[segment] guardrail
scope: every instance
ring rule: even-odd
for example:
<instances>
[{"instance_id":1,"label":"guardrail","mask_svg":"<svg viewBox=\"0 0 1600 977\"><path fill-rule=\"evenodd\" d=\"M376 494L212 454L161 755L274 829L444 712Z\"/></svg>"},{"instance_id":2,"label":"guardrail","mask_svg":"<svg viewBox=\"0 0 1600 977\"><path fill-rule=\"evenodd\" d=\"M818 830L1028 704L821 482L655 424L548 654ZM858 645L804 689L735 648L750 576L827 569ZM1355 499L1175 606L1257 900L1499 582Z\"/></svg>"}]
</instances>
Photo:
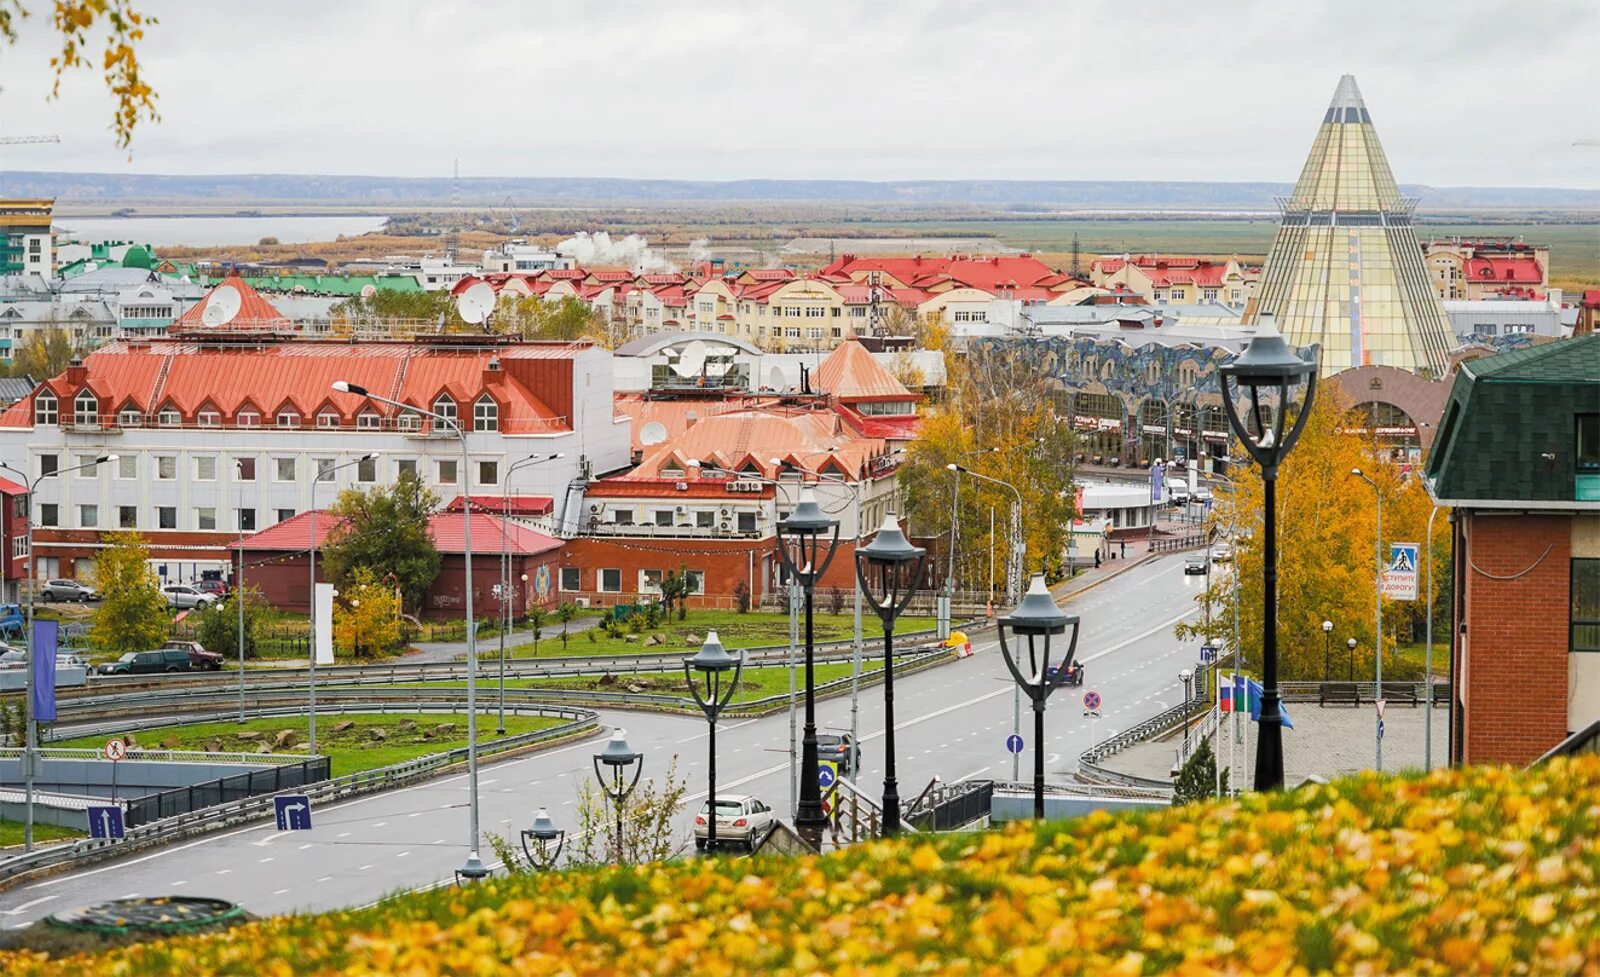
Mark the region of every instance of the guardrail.
<instances>
[{"instance_id":1,"label":"guardrail","mask_svg":"<svg viewBox=\"0 0 1600 977\"><path fill-rule=\"evenodd\" d=\"M1175 755L1174 769L1180 769L1202 742L1215 733L1220 724L1221 711L1219 707L1213 707L1207 712L1198 729L1190 732L1174 749Z\"/></svg>"},{"instance_id":2,"label":"guardrail","mask_svg":"<svg viewBox=\"0 0 1600 977\"><path fill-rule=\"evenodd\" d=\"M325 756L303 758L295 764L272 766L130 799L125 804L125 826L134 827L234 800L286 791L327 780L331 771L331 760Z\"/></svg>"},{"instance_id":3,"label":"guardrail","mask_svg":"<svg viewBox=\"0 0 1600 977\"><path fill-rule=\"evenodd\" d=\"M1171 783L1115 771L1101 765L1100 761L1132 745L1165 732L1186 722L1196 713L1210 707L1209 703L1199 699L1190 699L1116 734L1084 751L1079 758L1079 775L1102 784L1141 788L1171 790Z\"/></svg>"},{"instance_id":4,"label":"guardrail","mask_svg":"<svg viewBox=\"0 0 1600 977\"><path fill-rule=\"evenodd\" d=\"M231 825L274 816L272 795L263 795L224 803L128 830L123 841L91 839L40 849L32 853L0 859L0 889L35 874L118 856L155 844ZM465 760L467 749L463 747L378 769L358 772L307 786L303 791L315 804L403 786L425 779ZM542 742L574 736L596 727L598 715L588 710L541 706L535 712L569 720L559 726L479 744L479 757L521 749Z\"/></svg>"},{"instance_id":5,"label":"guardrail","mask_svg":"<svg viewBox=\"0 0 1600 977\"><path fill-rule=\"evenodd\" d=\"M127 755L122 762L136 761L226 763L243 763L261 765L283 765L303 762L306 756L290 754L187 751L143 748L135 745L129 747ZM103 760L105 756L100 749L54 747L37 749L35 754L45 759ZM20 758L26 751L20 747L0 747L0 758Z\"/></svg>"}]
</instances>

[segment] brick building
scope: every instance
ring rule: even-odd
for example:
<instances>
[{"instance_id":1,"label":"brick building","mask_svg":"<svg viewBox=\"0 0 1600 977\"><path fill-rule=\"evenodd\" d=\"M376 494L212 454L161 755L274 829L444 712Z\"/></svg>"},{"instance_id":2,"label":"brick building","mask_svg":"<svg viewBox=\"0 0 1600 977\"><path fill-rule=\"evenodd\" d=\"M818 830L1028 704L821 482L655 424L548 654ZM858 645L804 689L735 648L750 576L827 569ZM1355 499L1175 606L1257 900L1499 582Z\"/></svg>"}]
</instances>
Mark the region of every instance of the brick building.
<instances>
[{"instance_id":1,"label":"brick building","mask_svg":"<svg viewBox=\"0 0 1600 977\"><path fill-rule=\"evenodd\" d=\"M30 500L25 486L0 477L0 555L0 594L6 603L20 601L19 583L27 574L29 504Z\"/></svg>"},{"instance_id":2,"label":"brick building","mask_svg":"<svg viewBox=\"0 0 1600 977\"><path fill-rule=\"evenodd\" d=\"M1585 336L1462 363L1427 468L1426 483L1437 505L1453 507L1452 709L1451 752L1454 762L1527 764L1576 730L1600 718L1600 336Z\"/></svg>"}]
</instances>

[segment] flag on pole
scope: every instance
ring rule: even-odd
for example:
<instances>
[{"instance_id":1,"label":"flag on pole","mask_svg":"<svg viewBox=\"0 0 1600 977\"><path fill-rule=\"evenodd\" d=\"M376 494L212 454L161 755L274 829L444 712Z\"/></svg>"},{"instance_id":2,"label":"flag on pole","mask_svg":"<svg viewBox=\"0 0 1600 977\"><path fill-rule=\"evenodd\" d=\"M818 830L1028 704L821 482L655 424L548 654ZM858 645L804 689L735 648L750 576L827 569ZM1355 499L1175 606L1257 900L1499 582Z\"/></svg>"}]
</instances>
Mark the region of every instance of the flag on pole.
<instances>
[{"instance_id":1,"label":"flag on pole","mask_svg":"<svg viewBox=\"0 0 1600 977\"><path fill-rule=\"evenodd\" d=\"M56 664L59 626L56 620L37 620L32 623L32 637L29 656L29 666L33 674L33 700L30 704L33 717L40 722L53 722L57 720L56 697Z\"/></svg>"},{"instance_id":2,"label":"flag on pole","mask_svg":"<svg viewBox=\"0 0 1600 977\"><path fill-rule=\"evenodd\" d=\"M1252 722L1259 722L1261 704L1260 699L1263 693L1262 687L1256 682L1252 680L1245 680L1247 684L1248 706ZM1279 708L1283 728L1294 729L1286 706L1280 701Z\"/></svg>"}]
</instances>

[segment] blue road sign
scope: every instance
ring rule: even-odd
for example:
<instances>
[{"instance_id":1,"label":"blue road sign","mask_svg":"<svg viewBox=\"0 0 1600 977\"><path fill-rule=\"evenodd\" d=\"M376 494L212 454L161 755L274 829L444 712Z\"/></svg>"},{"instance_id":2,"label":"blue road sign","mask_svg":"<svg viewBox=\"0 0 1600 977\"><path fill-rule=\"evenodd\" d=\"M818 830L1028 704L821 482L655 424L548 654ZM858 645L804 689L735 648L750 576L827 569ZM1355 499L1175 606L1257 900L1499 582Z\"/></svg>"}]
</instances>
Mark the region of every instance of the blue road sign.
<instances>
[{"instance_id":1,"label":"blue road sign","mask_svg":"<svg viewBox=\"0 0 1600 977\"><path fill-rule=\"evenodd\" d=\"M1006 747L1008 751L1014 754L1020 754L1024 749L1025 744L1023 737L1017 734L1012 734L1006 738Z\"/></svg>"},{"instance_id":2,"label":"blue road sign","mask_svg":"<svg viewBox=\"0 0 1600 977\"><path fill-rule=\"evenodd\" d=\"M1202 644L1200 651L1200 663L1211 663L1216 661L1218 651L1217 647L1210 644Z\"/></svg>"},{"instance_id":3,"label":"blue road sign","mask_svg":"<svg viewBox=\"0 0 1600 977\"><path fill-rule=\"evenodd\" d=\"M125 837L125 828L122 808L118 806L89 806L87 810L91 839L120 840Z\"/></svg>"},{"instance_id":4,"label":"blue road sign","mask_svg":"<svg viewBox=\"0 0 1600 977\"><path fill-rule=\"evenodd\" d=\"M826 792L834 786L837 780L837 773L833 764L829 762L820 762L818 768L818 783L822 791Z\"/></svg>"},{"instance_id":5,"label":"blue road sign","mask_svg":"<svg viewBox=\"0 0 1600 977\"><path fill-rule=\"evenodd\" d=\"M308 795L283 795L274 798L277 826L278 831L312 830L311 806Z\"/></svg>"},{"instance_id":6,"label":"blue road sign","mask_svg":"<svg viewBox=\"0 0 1600 977\"><path fill-rule=\"evenodd\" d=\"M1101 697L1097 691L1090 690L1085 693L1083 697L1083 705L1086 711L1091 712L1096 712L1101 708L1102 702Z\"/></svg>"},{"instance_id":7,"label":"blue road sign","mask_svg":"<svg viewBox=\"0 0 1600 977\"><path fill-rule=\"evenodd\" d=\"M1380 740L1384 738L1385 728L1385 722L1380 718L1377 723L1377 738Z\"/></svg>"}]
</instances>

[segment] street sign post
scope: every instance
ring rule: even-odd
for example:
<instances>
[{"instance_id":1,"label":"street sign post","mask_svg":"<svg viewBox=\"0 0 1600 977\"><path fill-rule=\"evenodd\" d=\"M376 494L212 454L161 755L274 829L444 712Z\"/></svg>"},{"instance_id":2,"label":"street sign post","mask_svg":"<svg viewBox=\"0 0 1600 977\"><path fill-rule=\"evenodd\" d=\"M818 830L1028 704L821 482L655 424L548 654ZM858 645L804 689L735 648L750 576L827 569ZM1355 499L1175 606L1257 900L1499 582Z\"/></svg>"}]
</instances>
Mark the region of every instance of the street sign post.
<instances>
[{"instance_id":1,"label":"street sign post","mask_svg":"<svg viewBox=\"0 0 1600 977\"><path fill-rule=\"evenodd\" d=\"M113 802L117 800L118 763L127 755L127 745L122 739L112 739L107 742L103 748L103 754L112 764L111 787L111 798Z\"/></svg>"},{"instance_id":2,"label":"street sign post","mask_svg":"<svg viewBox=\"0 0 1600 977\"><path fill-rule=\"evenodd\" d=\"M121 840L125 838L125 828L122 808L118 806L90 806L85 810L88 816L90 835L93 840Z\"/></svg>"},{"instance_id":3,"label":"street sign post","mask_svg":"<svg viewBox=\"0 0 1600 977\"><path fill-rule=\"evenodd\" d=\"M1102 699L1100 695L1097 691L1092 690L1085 692L1082 701L1086 714L1098 714L1102 705Z\"/></svg>"},{"instance_id":4,"label":"street sign post","mask_svg":"<svg viewBox=\"0 0 1600 977\"><path fill-rule=\"evenodd\" d=\"M275 811L278 831L312 830L311 804L308 796L303 794L283 795L274 798Z\"/></svg>"},{"instance_id":5,"label":"street sign post","mask_svg":"<svg viewBox=\"0 0 1600 977\"><path fill-rule=\"evenodd\" d=\"M1008 736L1006 740L1006 747L1009 752L1013 754L1018 754L1022 753L1025 747L1025 743L1023 737L1015 733Z\"/></svg>"},{"instance_id":6,"label":"street sign post","mask_svg":"<svg viewBox=\"0 0 1600 977\"><path fill-rule=\"evenodd\" d=\"M820 790L824 814L833 814L834 800L837 793L838 775L838 765L836 761L826 760L818 760L818 783Z\"/></svg>"},{"instance_id":7,"label":"street sign post","mask_svg":"<svg viewBox=\"0 0 1600 977\"><path fill-rule=\"evenodd\" d=\"M1207 643L1201 645L1199 661L1204 664L1207 663L1213 663L1217 660L1218 648L1211 644Z\"/></svg>"}]
</instances>

